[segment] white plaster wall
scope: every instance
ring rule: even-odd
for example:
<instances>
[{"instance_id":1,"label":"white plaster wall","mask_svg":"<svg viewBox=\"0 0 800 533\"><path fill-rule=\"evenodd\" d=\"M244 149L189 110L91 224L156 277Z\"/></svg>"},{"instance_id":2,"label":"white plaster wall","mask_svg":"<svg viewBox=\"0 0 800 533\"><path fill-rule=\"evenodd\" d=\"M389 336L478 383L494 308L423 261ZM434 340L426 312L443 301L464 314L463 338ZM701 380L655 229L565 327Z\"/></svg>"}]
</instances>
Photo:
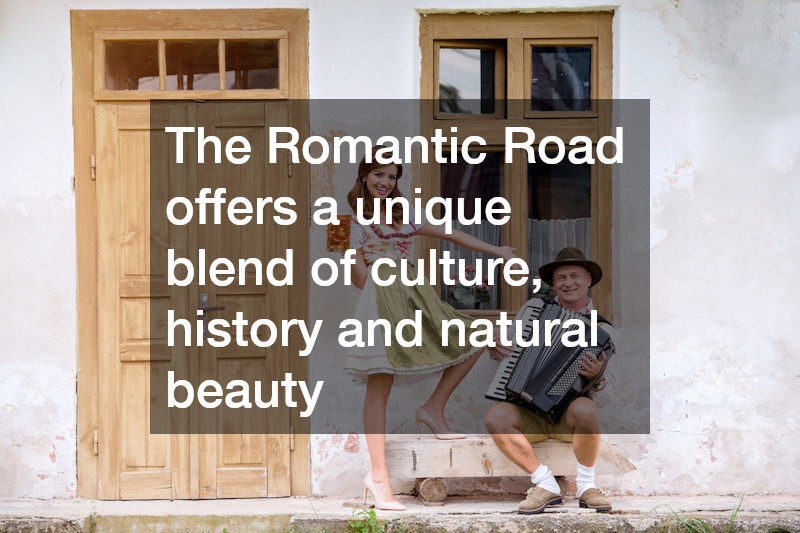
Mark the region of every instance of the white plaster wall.
<instances>
[{"instance_id":1,"label":"white plaster wall","mask_svg":"<svg viewBox=\"0 0 800 533\"><path fill-rule=\"evenodd\" d=\"M619 86L619 94L652 98L651 329L651 436L626 440L644 468L616 484L621 490L706 493L799 492L796 471L800 455L794 443L798 437L798 405L794 397L800 381L800 343L794 334L798 323L793 312L796 286L793 272L800 259L796 218L800 204L798 120L800 115L795 104L800 72L799 4L795 2L690 2L662 3L650 11L624 10L619 22L638 21L648 30L645 48L656 51L658 75Z\"/></svg>"},{"instance_id":2,"label":"white plaster wall","mask_svg":"<svg viewBox=\"0 0 800 533\"><path fill-rule=\"evenodd\" d=\"M0 242L4 251L0 266L0 338L4 339L0 353L0 453L0 497L69 497L76 491L75 431L76 405L75 385L76 367L75 209L71 183L73 174L69 29L64 8L45 9L42 2L0 2L0 69L2 73L2 117L0 129L0 160L3 164L0 186ZM30 28L43 28L41 35Z\"/></svg>"},{"instance_id":3,"label":"white plaster wall","mask_svg":"<svg viewBox=\"0 0 800 533\"><path fill-rule=\"evenodd\" d=\"M614 5L614 96L651 99L651 435L611 437L640 469L634 473L601 481L619 493L716 493L800 492L797 401L794 396L800 382L795 301L800 185L797 94L800 90L800 2L782 1L627 0ZM0 0L0 70L3 74L0 143L3 178L0 182L0 240L9 251L0 262L2 305L0 364L0 497L70 498L75 495L76 262L75 253L69 9L133 8L124 0ZM312 98L416 98L419 84L418 10L475 10L499 6L518 9L591 9L610 5L582 0L492 2L466 1L327 2L322 0L159 1L136 2L136 8L304 7L310 8L310 94ZM356 435L313 438L312 481L315 494L356 494L367 462L362 442ZM475 376L491 371L484 360L453 396L452 413L461 427L479 432L483 384ZM312 293L312 308L317 317L354 305L356 295L345 288ZM337 374L344 354L336 347L312 355L312 380ZM312 178L317 190L343 198L354 176L327 175L318 168ZM321 255L325 237L312 231L312 258ZM392 424L409 424L414 412L390 412ZM318 346L335 345L335 331L329 328ZM430 379L412 387L432 387Z\"/></svg>"}]
</instances>

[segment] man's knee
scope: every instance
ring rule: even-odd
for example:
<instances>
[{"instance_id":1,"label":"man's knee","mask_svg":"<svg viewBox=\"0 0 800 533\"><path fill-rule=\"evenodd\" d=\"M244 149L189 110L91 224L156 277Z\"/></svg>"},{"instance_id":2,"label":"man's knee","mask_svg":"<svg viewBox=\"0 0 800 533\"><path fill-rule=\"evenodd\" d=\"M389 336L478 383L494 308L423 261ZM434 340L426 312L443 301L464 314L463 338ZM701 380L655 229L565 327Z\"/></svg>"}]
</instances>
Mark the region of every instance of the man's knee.
<instances>
[{"instance_id":1,"label":"man's knee","mask_svg":"<svg viewBox=\"0 0 800 533\"><path fill-rule=\"evenodd\" d=\"M502 434L519 432L520 428L520 419L519 414L515 406L509 403L497 403L490 408L484 415L484 423L487 430L490 434Z\"/></svg>"},{"instance_id":2,"label":"man's knee","mask_svg":"<svg viewBox=\"0 0 800 533\"><path fill-rule=\"evenodd\" d=\"M593 401L584 397L580 397L573 401L568 408L568 423L572 428L574 432L585 432L586 429L593 429L598 427L598 411Z\"/></svg>"}]
</instances>

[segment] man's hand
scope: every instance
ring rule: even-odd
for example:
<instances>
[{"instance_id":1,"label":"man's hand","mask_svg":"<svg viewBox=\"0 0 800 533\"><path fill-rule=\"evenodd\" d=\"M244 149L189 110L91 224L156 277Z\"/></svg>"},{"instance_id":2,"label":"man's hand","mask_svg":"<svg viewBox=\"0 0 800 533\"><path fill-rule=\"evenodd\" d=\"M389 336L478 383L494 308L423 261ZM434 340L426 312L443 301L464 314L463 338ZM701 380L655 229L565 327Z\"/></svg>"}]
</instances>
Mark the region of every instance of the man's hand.
<instances>
[{"instance_id":1,"label":"man's hand","mask_svg":"<svg viewBox=\"0 0 800 533\"><path fill-rule=\"evenodd\" d=\"M585 377L589 380L593 379L601 372L606 356L604 351L596 356L586 351L580 358L580 366L577 372L580 375Z\"/></svg>"},{"instance_id":2,"label":"man's hand","mask_svg":"<svg viewBox=\"0 0 800 533\"><path fill-rule=\"evenodd\" d=\"M513 350L513 346L506 346L501 344L501 340L498 336L497 332L495 332L494 339L495 347L489 347L489 352L491 360L500 361L508 357L512 354Z\"/></svg>"}]
</instances>

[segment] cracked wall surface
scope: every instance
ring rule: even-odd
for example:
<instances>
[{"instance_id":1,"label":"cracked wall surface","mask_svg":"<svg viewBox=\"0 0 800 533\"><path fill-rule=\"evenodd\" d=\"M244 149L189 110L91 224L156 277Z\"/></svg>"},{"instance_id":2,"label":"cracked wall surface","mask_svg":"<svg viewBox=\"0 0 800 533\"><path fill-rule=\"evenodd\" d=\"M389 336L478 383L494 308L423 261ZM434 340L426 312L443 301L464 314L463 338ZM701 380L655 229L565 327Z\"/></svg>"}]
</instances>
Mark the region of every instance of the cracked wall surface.
<instances>
[{"instance_id":1,"label":"cracked wall surface","mask_svg":"<svg viewBox=\"0 0 800 533\"><path fill-rule=\"evenodd\" d=\"M800 464L797 393L800 382L800 350L796 313L800 199L800 106L800 3L789 1L622 0L616 4L613 26L614 97L650 99L650 372L651 434L608 437L639 469L625 476L602 478L603 486L616 493L661 494L800 492L795 465ZM76 306L75 208L70 176L74 173L69 15L71 9L129 8L123 0L9 1L0 2L0 70L14 74L2 88L7 105L0 123L0 158L4 163L4 178L0 184L0 239L8 251L0 262L3 300L0 331L5 342L0 352L0 498L70 498L76 495L75 432ZM419 95L420 55L418 40L420 11L485 10L478 0L381 3L377 37L373 3L355 2L240 0L235 2L150 0L136 8L309 7L310 96L315 99L374 98L413 99ZM322 495L358 494L367 462L363 438L349 427L339 434L312 437L312 492ZM336 331L328 324L311 359L311 380L328 379L341 389L342 404L358 418L363 385L343 374L344 351L336 345ZM455 426L481 434L485 383L478 377L492 371L484 359L453 395L450 411ZM391 398L390 427L413 425L413 400L434 385L433 377L399 386ZM317 288L311 294L312 320L330 313L345 314L355 306L355 289ZM311 171L313 196L334 196L342 202L355 176L321 166ZM607 4L581 0L525 1L493 3L495 10L573 10L607 8ZM514 481L470 480L461 484L464 491L519 489ZM311 258L324 254L324 229L311 227ZM339 134L334 123L319 125L319 134Z\"/></svg>"}]
</instances>

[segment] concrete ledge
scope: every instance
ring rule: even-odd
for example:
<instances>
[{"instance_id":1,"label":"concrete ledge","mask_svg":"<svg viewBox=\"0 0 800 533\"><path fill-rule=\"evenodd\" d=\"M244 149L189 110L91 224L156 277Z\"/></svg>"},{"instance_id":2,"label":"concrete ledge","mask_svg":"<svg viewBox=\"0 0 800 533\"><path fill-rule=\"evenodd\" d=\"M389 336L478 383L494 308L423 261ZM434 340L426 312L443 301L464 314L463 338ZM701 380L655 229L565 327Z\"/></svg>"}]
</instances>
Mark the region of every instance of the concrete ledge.
<instances>
[{"instance_id":1,"label":"concrete ledge","mask_svg":"<svg viewBox=\"0 0 800 533\"><path fill-rule=\"evenodd\" d=\"M648 532L688 531L678 523L677 517L701 519L712 531L729 533L738 532L800 532L800 495L746 495L743 500L738 496L610 496L614 509L614 513L604 514L579 508L575 498L566 496L564 505L548 509L541 515L519 515L515 512L522 495L509 494L502 497L490 496L450 497L440 506L425 506L418 498L400 495L399 500L409 508L406 512L374 511L378 522L389 532L442 532L471 531L536 532L541 531ZM248 500L167 501L50 501L27 500L0 501L0 532L104 533L109 532L125 532L236 533L260 532L323 533L353 532L349 521L361 522L364 526L369 512L345 506L357 500L342 498L272 498ZM741 508L729 529L729 521L741 502Z\"/></svg>"},{"instance_id":2,"label":"concrete ledge","mask_svg":"<svg viewBox=\"0 0 800 533\"><path fill-rule=\"evenodd\" d=\"M76 533L84 531L82 520L70 520L54 518L24 517L15 518L13 517L0 518L0 532L7 533Z\"/></svg>"},{"instance_id":3,"label":"concrete ledge","mask_svg":"<svg viewBox=\"0 0 800 533\"><path fill-rule=\"evenodd\" d=\"M540 515L527 516L517 515L490 515L457 520L443 516L427 517L418 517L396 520L387 523L385 532L423 531L427 533L473 532L477 533L490 532L502 532L537 533L560 531L568 531L574 533L613 533L628 532L661 533L672 531L695 531L727 533L740 532L800 532L800 516L774 517L769 518L737 516L732 527L729 523L730 516L705 516L699 517L709 528L692 530L682 527L674 517L648 516L605 515L596 513L569 513L547 512Z\"/></svg>"},{"instance_id":4,"label":"concrete ledge","mask_svg":"<svg viewBox=\"0 0 800 533\"><path fill-rule=\"evenodd\" d=\"M479 533L492 531L525 533L558 531L608 533L628 532L661 533L668 531L697 531L727 533L748 532L800 533L800 513L779 513L768 516L756 513L745 513L737 515L731 527L731 515L723 513L695 513L688 515L643 514L622 512L607 514L573 508L550 509L539 515L520 515L514 512L483 514L450 514L416 515L391 518L394 513L377 512L378 522L385 532L406 533L410 531L436 533L474 532ZM42 524L33 529L0 529L2 531L70 533L77 532L149 532L153 531L199 533L281 532L302 533L349 533L359 530L351 526L351 521L366 524L367 516L354 511L350 516L310 515L304 514L293 516L170 516L164 517L132 516L98 517L95 528L75 529L74 525L55 525L54 529L41 528ZM681 526L676 517L701 519L708 528L692 530Z\"/></svg>"},{"instance_id":5,"label":"concrete ledge","mask_svg":"<svg viewBox=\"0 0 800 533\"><path fill-rule=\"evenodd\" d=\"M99 515L93 518L97 526L92 529L87 518L83 531L87 533L125 532L134 533L140 532L145 533L156 532L221 533L225 530L229 533L250 532L278 532L291 531L292 514L248 515L229 514L225 515L173 515L159 516L132 514L130 515Z\"/></svg>"}]
</instances>

